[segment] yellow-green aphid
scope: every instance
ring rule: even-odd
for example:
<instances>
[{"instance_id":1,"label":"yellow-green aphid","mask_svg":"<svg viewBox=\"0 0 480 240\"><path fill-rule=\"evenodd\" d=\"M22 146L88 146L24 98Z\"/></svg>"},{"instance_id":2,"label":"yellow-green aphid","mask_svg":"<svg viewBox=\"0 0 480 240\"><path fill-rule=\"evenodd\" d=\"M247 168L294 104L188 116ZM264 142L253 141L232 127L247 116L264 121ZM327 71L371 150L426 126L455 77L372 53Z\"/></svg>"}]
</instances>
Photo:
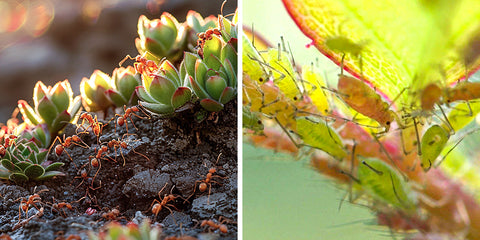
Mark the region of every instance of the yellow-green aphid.
<instances>
[{"instance_id":1,"label":"yellow-green aphid","mask_svg":"<svg viewBox=\"0 0 480 240\"><path fill-rule=\"evenodd\" d=\"M255 80L259 83L263 83L267 80L268 76L267 72L264 67L259 61L263 61L260 55L248 38L245 34L243 34L242 47L243 47L242 64L243 73L249 75L251 79Z\"/></svg>"},{"instance_id":2,"label":"yellow-green aphid","mask_svg":"<svg viewBox=\"0 0 480 240\"><path fill-rule=\"evenodd\" d=\"M275 84L289 99L294 100L299 99L300 93L300 89L299 84L295 78L296 72L288 56L288 52L275 48L271 48L266 51L260 54L265 61L265 65L269 66L272 74L273 80Z\"/></svg>"},{"instance_id":3,"label":"yellow-green aphid","mask_svg":"<svg viewBox=\"0 0 480 240\"><path fill-rule=\"evenodd\" d=\"M322 87L326 87L325 81L318 72L314 69L313 65L306 65L302 67L302 79L308 84L304 84L305 88L305 92L307 93L310 98L312 102L317 108L321 112L325 114L329 112L329 106L327 96L322 88Z\"/></svg>"},{"instance_id":4,"label":"yellow-green aphid","mask_svg":"<svg viewBox=\"0 0 480 240\"><path fill-rule=\"evenodd\" d=\"M340 138L336 132L329 126L326 123L323 119L314 118L310 117L296 117L297 129L297 133L303 141L303 145L308 146L319 149L329 154L336 159L341 160L348 155Z\"/></svg>"},{"instance_id":5,"label":"yellow-green aphid","mask_svg":"<svg viewBox=\"0 0 480 240\"><path fill-rule=\"evenodd\" d=\"M372 158L366 158L360 157L359 159L361 162L358 167L357 177L360 182L361 188L370 193L373 197L400 208L409 210L415 208L417 201L415 194L412 190L408 182L407 183L397 170L386 163L378 159Z\"/></svg>"},{"instance_id":6,"label":"yellow-green aphid","mask_svg":"<svg viewBox=\"0 0 480 240\"><path fill-rule=\"evenodd\" d=\"M252 130L256 132L262 132L264 128L264 126L260 118L260 117L259 113L251 112L248 106L243 106L243 112L242 116L243 124L242 122L243 128L247 128Z\"/></svg>"},{"instance_id":7,"label":"yellow-green aphid","mask_svg":"<svg viewBox=\"0 0 480 240\"><path fill-rule=\"evenodd\" d=\"M362 51L364 46L363 44L359 44L354 42L348 38L343 36L336 36L334 37L330 37L325 40L325 45L331 50L337 52L344 53L344 54L348 53L355 57L359 57L359 56Z\"/></svg>"},{"instance_id":8,"label":"yellow-green aphid","mask_svg":"<svg viewBox=\"0 0 480 240\"><path fill-rule=\"evenodd\" d=\"M438 125L434 125L427 129L427 130L424 134L421 140L421 155L419 156L421 161L421 166L425 172L429 170L436 159L441 153L445 146L449 138L448 132L442 127Z\"/></svg>"}]
</instances>

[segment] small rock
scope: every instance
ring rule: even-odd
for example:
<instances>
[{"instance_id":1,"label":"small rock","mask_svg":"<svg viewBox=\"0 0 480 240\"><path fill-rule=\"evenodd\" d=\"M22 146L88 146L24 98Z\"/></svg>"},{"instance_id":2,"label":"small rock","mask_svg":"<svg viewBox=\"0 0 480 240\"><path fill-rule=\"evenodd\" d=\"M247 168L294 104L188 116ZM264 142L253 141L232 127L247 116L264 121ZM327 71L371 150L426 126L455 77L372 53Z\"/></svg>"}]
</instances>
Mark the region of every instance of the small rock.
<instances>
[{"instance_id":1,"label":"small rock","mask_svg":"<svg viewBox=\"0 0 480 240\"><path fill-rule=\"evenodd\" d=\"M169 193L172 186L173 185L170 179L170 175L166 173L161 173L157 171L151 170L147 170L138 173L128 180L125 184L122 191L126 195L132 198L149 198L153 197L158 196L160 190L163 191L159 194L162 196L165 194Z\"/></svg>"}]
</instances>

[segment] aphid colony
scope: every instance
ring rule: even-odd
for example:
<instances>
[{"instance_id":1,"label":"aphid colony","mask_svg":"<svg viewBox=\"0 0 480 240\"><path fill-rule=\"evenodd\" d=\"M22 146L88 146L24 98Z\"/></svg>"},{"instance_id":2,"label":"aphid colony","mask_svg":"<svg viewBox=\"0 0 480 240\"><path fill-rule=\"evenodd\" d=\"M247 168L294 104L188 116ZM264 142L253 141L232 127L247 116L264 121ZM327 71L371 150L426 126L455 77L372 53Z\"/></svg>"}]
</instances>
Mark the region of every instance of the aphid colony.
<instances>
[{"instance_id":1,"label":"aphid colony","mask_svg":"<svg viewBox=\"0 0 480 240\"><path fill-rule=\"evenodd\" d=\"M361 70L363 45L359 45L348 39L339 37L327 39L326 44L331 50L343 53L336 87L328 86L310 66L299 68L288 57L288 51L280 46L276 49L257 51L250 42L244 40L244 45L243 102L243 126L246 134L252 135L251 141L256 145L299 155L312 154L312 166L317 170L349 186L347 194L351 202L363 196L370 205L378 202L395 207L407 213L414 213L418 205L439 203L432 199L432 193L420 186L424 180L430 178L429 171L438 166L466 135L475 133L477 128L463 134L455 131L470 123L479 111L475 103L480 97L480 83L465 81L449 87L441 81L426 84L421 91L415 91L411 88L400 89L392 101L388 101L360 76L356 77L348 76L343 73L343 60L347 54L358 60ZM416 101L407 106L395 101L410 93ZM283 131L283 138L272 130L274 125ZM313 152L315 148L324 153ZM457 134L460 138L452 138ZM440 206L446 206L444 201Z\"/></svg>"}]
</instances>

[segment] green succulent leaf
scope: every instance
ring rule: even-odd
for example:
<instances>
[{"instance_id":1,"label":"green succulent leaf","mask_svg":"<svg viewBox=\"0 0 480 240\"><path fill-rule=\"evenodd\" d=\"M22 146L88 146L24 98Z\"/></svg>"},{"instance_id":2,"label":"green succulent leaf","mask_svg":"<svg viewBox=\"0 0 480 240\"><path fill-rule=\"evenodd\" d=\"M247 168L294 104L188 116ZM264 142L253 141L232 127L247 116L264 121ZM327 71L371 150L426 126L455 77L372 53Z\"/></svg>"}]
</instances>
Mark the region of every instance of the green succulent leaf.
<instances>
[{"instance_id":1,"label":"green succulent leaf","mask_svg":"<svg viewBox=\"0 0 480 240\"><path fill-rule=\"evenodd\" d=\"M216 61L214 57L219 58L221 57L222 48L224 44L224 42L217 36L212 34L212 38L208 40L206 40L204 45L203 52L203 60L206 64L208 66L216 70L220 67L219 61Z\"/></svg>"},{"instance_id":2,"label":"green succulent leaf","mask_svg":"<svg viewBox=\"0 0 480 240\"><path fill-rule=\"evenodd\" d=\"M136 92L140 99L145 102L156 103L158 103L158 101L152 98L149 93L145 90L144 86L137 86L136 88Z\"/></svg>"},{"instance_id":3,"label":"green succulent leaf","mask_svg":"<svg viewBox=\"0 0 480 240\"><path fill-rule=\"evenodd\" d=\"M35 107L40 101L40 100L46 96L48 92L48 88L46 87L42 81L38 81L35 86L34 89L33 98Z\"/></svg>"},{"instance_id":4,"label":"green succulent leaf","mask_svg":"<svg viewBox=\"0 0 480 240\"><path fill-rule=\"evenodd\" d=\"M55 84L52 90L51 100L55 105L57 107L57 111L60 112L64 110L67 110L70 104L71 99L72 101L72 96L70 84L66 81L64 82L59 82Z\"/></svg>"},{"instance_id":5,"label":"green succulent leaf","mask_svg":"<svg viewBox=\"0 0 480 240\"><path fill-rule=\"evenodd\" d=\"M49 165L49 166L45 168L45 172L53 171L56 170L64 165L64 163L60 162L56 162Z\"/></svg>"},{"instance_id":6,"label":"green succulent leaf","mask_svg":"<svg viewBox=\"0 0 480 240\"><path fill-rule=\"evenodd\" d=\"M225 104L227 103L234 98L236 94L236 90L234 88L230 87L226 87L223 91L218 101L223 104Z\"/></svg>"},{"instance_id":7,"label":"green succulent leaf","mask_svg":"<svg viewBox=\"0 0 480 240\"><path fill-rule=\"evenodd\" d=\"M205 89L210 96L214 99L216 100L220 99L220 97L223 91L227 86L226 80L219 76L213 76L208 78L205 84Z\"/></svg>"},{"instance_id":8,"label":"green succulent leaf","mask_svg":"<svg viewBox=\"0 0 480 240\"><path fill-rule=\"evenodd\" d=\"M25 101L23 100L19 100L18 102L18 106L20 110L20 111L25 118L25 121L30 125L38 125L41 121L40 117L36 114L32 107Z\"/></svg>"},{"instance_id":9,"label":"green succulent leaf","mask_svg":"<svg viewBox=\"0 0 480 240\"><path fill-rule=\"evenodd\" d=\"M143 107L151 112L162 115L166 115L170 114L174 112L174 108L170 105L158 103L151 103L147 102L139 101L139 104Z\"/></svg>"},{"instance_id":10,"label":"green succulent leaf","mask_svg":"<svg viewBox=\"0 0 480 240\"><path fill-rule=\"evenodd\" d=\"M27 161L21 161L15 164L16 166L16 167L20 168L23 173L25 170L26 169L34 163Z\"/></svg>"},{"instance_id":11,"label":"green succulent leaf","mask_svg":"<svg viewBox=\"0 0 480 240\"><path fill-rule=\"evenodd\" d=\"M110 89L106 91L105 94L109 99L110 101L114 103L114 105L118 107L121 106L126 105L128 100L123 97L120 93L112 89Z\"/></svg>"},{"instance_id":12,"label":"green succulent leaf","mask_svg":"<svg viewBox=\"0 0 480 240\"><path fill-rule=\"evenodd\" d=\"M6 159L3 159L0 161L2 166L8 170L13 172L14 171L21 171L21 169L17 168L13 162Z\"/></svg>"},{"instance_id":13,"label":"green succulent leaf","mask_svg":"<svg viewBox=\"0 0 480 240\"><path fill-rule=\"evenodd\" d=\"M171 105L172 105L174 109L176 109L182 106L191 99L191 90L187 87L179 87L175 92L172 97Z\"/></svg>"},{"instance_id":14,"label":"green succulent leaf","mask_svg":"<svg viewBox=\"0 0 480 240\"><path fill-rule=\"evenodd\" d=\"M160 69L160 71L164 74L166 78L170 79L175 85L175 87L178 87L182 85L182 80L184 79L180 79L179 74L179 73L177 70L170 61L166 60L161 64Z\"/></svg>"},{"instance_id":15,"label":"green succulent leaf","mask_svg":"<svg viewBox=\"0 0 480 240\"><path fill-rule=\"evenodd\" d=\"M203 88L205 86L205 82L207 78L208 74L207 76L208 69L207 65L204 63L199 59L198 59L195 64L195 74L193 75L189 75L195 78L195 80L198 84L200 86ZM213 70L212 72L214 72Z\"/></svg>"},{"instance_id":16,"label":"green succulent leaf","mask_svg":"<svg viewBox=\"0 0 480 240\"><path fill-rule=\"evenodd\" d=\"M189 76L190 84L192 87L192 89L197 97L201 99L206 99L210 97L206 91L201 87L198 84L191 76Z\"/></svg>"},{"instance_id":17,"label":"green succulent leaf","mask_svg":"<svg viewBox=\"0 0 480 240\"><path fill-rule=\"evenodd\" d=\"M208 99L202 99L200 102L201 106L208 111L215 112L217 112L223 110L224 107L223 104L220 103L212 99L206 98Z\"/></svg>"},{"instance_id":18,"label":"green succulent leaf","mask_svg":"<svg viewBox=\"0 0 480 240\"><path fill-rule=\"evenodd\" d=\"M58 113L57 108L53 102L46 96L42 98L38 104L37 109L37 111L39 114L47 124L51 126L56 117Z\"/></svg>"},{"instance_id":19,"label":"green succulent leaf","mask_svg":"<svg viewBox=\"0 0 480 240\"><path fill-rule=\"evenodd\" d=\"M58 171L48 171L46 172L41 176L36 179L39 180L46 180L56 176L64 176L66 175L62 172Z\"/></svg>"},{"instance_id":20,"label":"green succulent leaf","mask_svg":"<svg viewBox=\"0 0 480 240\"><path fill-rule=\"evenodd\" d=\"M186 52L184 54L184 59L183 61L187 74L191 76L195 76L196 66L197 59L200 59L200 57L194 53Z\"/></svg>"},{"instance_id":21,"label":"green succulent leaf","mask_svg":"<svg viewBox=\"0 0 480 240\"><path fill-rule=\"evenodd\" d=\"M69 123L71 119L71 116L66 110L58 114L56 118L50 127L50 132L53 133L57 133L61 130Z\"/></svg>"},{"instance_id":22,"label":"green succulent leaf","mask_svg":"<svg viewBox=\"0 0 480 240\"><path fill-rule=\"evenodd\" d=\"M45 171L45 169L41 166L37 164L32 164L24 170L25 175L26 175L31 179L36 179L41 176L44 175Z\"/></svg>"},{"instance_id":23,"label":"green succulent leaf","mask_svg":"<svg viewBox=\"0 0 480 240\"><path fill-rule=\"evenodd\" d=\"M155 76L150 87L150 95L159 102L165 104L170 104L171 102L172 96L176 89L174 83L170 80L162 76Z\"/></svg>"},{"instance_id":24,"label":"green succulent leaf","mask_svg":"<svg viewBox=\"0 0 480 240\"><path fill-rule=\"evenodd\" d=\"M9 175L9 179L14 182L17 183L21 184L22 183L26 182L30 179L25 174L16 172L17 173L13 173Z\"/></svg>"}]
</instances>

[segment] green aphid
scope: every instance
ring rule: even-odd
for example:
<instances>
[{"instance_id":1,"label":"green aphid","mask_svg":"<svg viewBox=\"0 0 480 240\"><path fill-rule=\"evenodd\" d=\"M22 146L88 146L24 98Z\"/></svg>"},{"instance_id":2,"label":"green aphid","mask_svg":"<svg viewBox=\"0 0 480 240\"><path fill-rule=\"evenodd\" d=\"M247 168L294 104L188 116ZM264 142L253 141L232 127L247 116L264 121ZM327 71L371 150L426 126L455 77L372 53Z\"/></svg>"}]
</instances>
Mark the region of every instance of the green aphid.
<instances>
[{"instance_id":1,"label":"green aphid","mask_svg":"<svg viewBox=\"0 0 480 240\"><path fill-rule=\"evenodd\" d=\"M297 133L303 141L303 145L308 146L322 150L329 154L333 157L340 160L344 158L348 155L340 138L336 132L329 126L327 124L324 120L316 118L308 117L296 117L297 129Z\"/></svg>"},{"instance_id":2,"label":"green aphid","mask_svg":"<svg viewBox=\"0 0 480 240\"><path fill-rule=\"evenodd\" d=\"M348 53L355 57L359 57L364 47L364 44L360 44L354 42L348 38L343 36L337 36L335 37L330 37L325 40L325 45L331 50L337 52L344 53L344 54Z\"/></svg>"},{"instance_id":3,"label":"green aphid","mask_svg":"<svg viewBox=\"0 0 480 240\"><path fill-rule=\"evenodd\" d=\"M243 128L247 128L253 130L255 133L262 132L264 128L264 126L260 118L260 117L259 113L251 112L248 106L243 106L243 112L242 116L243 122Z\"/></svg>"},{"instance_id":4,"label":"green aphid","mask_svg":"<svg viewBox=\"0 0 480 240\"><path fill-rule=\"evenodd\" d=\"M421 166L425 172L429 170L436 159L441 153L445 147L446 144L449 138L449 134L445 129L438 125L433 125L425 132L421 140L421 152L419 152L420 157L421 161Z\"/></svg>"},{"instance_id":5,"label":"green aphid","mask_svg":"<svg viewBox=\"0 0 480 240\"><path fill-rule=\"evenodd\" d=\"M383 161L373 158L360 158L361 162L358 168L357 177L362 189L363 189L369 193L375 198L397 207L404 209L414 209L416 205L417 201L416 197L408 182L405 181L401 174L392 167Z\"/></svg>"}]
</instances>

